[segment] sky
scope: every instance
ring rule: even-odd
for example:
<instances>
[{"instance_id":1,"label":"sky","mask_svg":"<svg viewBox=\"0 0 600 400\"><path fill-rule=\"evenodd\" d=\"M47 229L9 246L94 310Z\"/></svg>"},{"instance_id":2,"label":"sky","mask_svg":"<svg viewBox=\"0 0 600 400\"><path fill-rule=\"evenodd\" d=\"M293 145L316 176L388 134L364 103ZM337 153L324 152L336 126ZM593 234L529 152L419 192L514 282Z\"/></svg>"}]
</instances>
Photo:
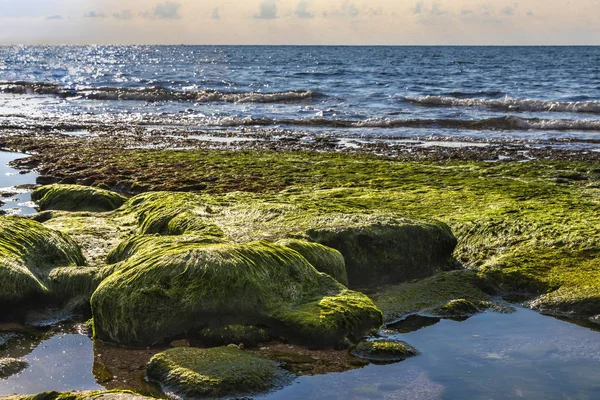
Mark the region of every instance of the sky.
<instances>
[{"instance_id":1,"label":"sky","mask_svg":"<svg viewBox=\"0 0 600 400\"><path fill-rule=\"evenodd\" d=\"M0 0L0 44L194 44L369 45L600 45L600 0L306 0L42 0Z\"/></svg>"}]
</instances>

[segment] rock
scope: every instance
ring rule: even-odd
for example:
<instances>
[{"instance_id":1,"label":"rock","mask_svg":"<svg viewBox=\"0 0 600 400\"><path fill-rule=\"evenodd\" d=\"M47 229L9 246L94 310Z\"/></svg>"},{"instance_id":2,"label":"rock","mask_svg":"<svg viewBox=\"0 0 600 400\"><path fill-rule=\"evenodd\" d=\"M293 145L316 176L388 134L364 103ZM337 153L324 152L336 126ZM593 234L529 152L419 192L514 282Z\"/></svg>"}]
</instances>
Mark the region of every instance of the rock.
<instances>
[{"instance_id":1,"label":"rock","mask_svg":"<svg viewBox=\"0 0 600 400\"><path fill-rule=\"evenodd\" d=\"M95 338L124 345L149 346L184 333L224 327L233 324L264 327L270 334L280 336L297 343L315 346L333 346L348 339L356 340L380 326L382 321L380 312L366 295L349 290L329 276L320 273L297 252L286 247L262 241L240 244L174 243L160 247L144 247L115 268L115 272L102 282L91 298Z\"/></svg>"},{"instance_id":2,"label":"rock","mask_svg":"<svg viewBox=\"0 0 600 400\"><path fill-rule=\"evenodd\" d=\"M53 391L40 393L32 396L30 395L17 395L5 397L0 397L0 399L7 400L33 400L31 399L40 400L138 400L151 399L150 397L146 397L130 391L120 390L114 390L110 391L75 391L66 393L62 393Z\"/></svg>"},{"instance_id":3,"label":"rock","mask_svg":"<svg viewBox=\"0 0 600 400\"><path fill-rule=\"evenodd\" d=\"M422 313L431 316L446 317L450 316L452 307L463 305L467 302L472 303L473 307L468 307L469 311L482 310L493 305L491 296L482 289L488 290L487 284L484 278L479 276L477 272L469 270L456 270L458 271L443 272L431 277L412 283L406 283L383 288L374 293L371 297L384 314L384 321L389 322L395 322L410 315ZM458 302L452 302L455 300L463 300Z\"/></svg>"},{"instance_id":4,"label":"rock","mask_svg":"<svg viewBox=\"0 0 600 400\"><path fill-rule=\"evenodd\" d=\"M33 191L31 200L36 201L41 210L83 211L98 212L109 211L117 209L125 202L126 198L119 194L101 189L90 187L75 185L55 184L57 185L45 186L41 187Z\"/></svg>"},{"instance_id":5,"label":"rock","mask_svg":"<svg viewBox=\"0 0 600 400\"><path fill-rule=\"evenodd\" d=\"M600 326L600 315L597 315L589 318L590 322L597 324L599 324Z\"/></svg>"},{"instance_id":6,"label":"rock","mask_svg":"<svg viewBox=\"0 0 600 400\"><path fill-rule=\"evenodd\" d=\"M358 344L351 352L352 355L376 363L390 363L402 361L407 358L415 356L419 354L418 350L404 342L387 340L377 340L373 341L364 341Z\"/></svg>"},{"instance_id":7,"label":"rock","mask_svg":"<svg viewBox=\"0 0 600 400\"><path fill-rule=\"evenodd\" d=\"M41 175L36 178L36 183L40 185L50 185L55 183L59 181L59 179L53 176L51 176Z\"/></svg>"},{"instance_id":8,"label":"rock","mask_svg":"<svg viewBox=\"0 0 600 400\"><path fill-rule=\"evenodd\" d=\"M11 358L0 358L0 379L5 379L20 372L28 367L28 363L23 360Z\"/></svg>"},{"instance_id":9,"label":"rock","mask_svg":"<svg viewBox=\"0 0 600 400\"><path fill-rule=\"evenodd\" d=\"M0 319L7 316L8 310L12 310L14 305L20 305L34 299L42 296L50 298L58 294L54 289L51 277L55 268L64 267L75 274L84 270L85 260L79 247L67 236L59 232L48 229L36 221L17 217L0 217Z\"/></svg>"},{"instance_id":10,"label":"rock","mask_svg":"<svg viewBox=\"0 0 600 400\"><path fill-rule=\"evenodd\" d=\"M458 318L471 316L480 312L482 308L475 305L472 301L465 299L458 299L454 300L451 300L441 307L433 310L433 314L439 315L448 318ZM488 308L484 307L483 309Z\"/></svg>"},{"instance_id":11,"label":"rock","mask_svg":"<svg viewBox=\"0 0 600 400\"><path fill-rule=\"evenodd\" d=\"M319 271L328 274L342 284L348 287L348 280L346 270L344 257L336 250L319 244L293 239L285 239L278 242L278 244L288 247L298 252Z\"/></svg>"},{"instance_id":12,"label":"rock","mask_svg":"<svg viewBox=\"0 0 600 400\"><path fill-rule=\"evenodd\" d=\"M381 217L372 222L368 218L356 217L356 221L350 221L344 226L336 226L310 229L305 233L310 240L338 250L344 257L350 287L362 287L394 284L427 277L440 270L448 270L454 267L451 258L457 242L449 227L442 223L427 223L404 220L388 217Z\"/></svg>"},{"instance_id":13,"label":"rock","mask_svg":"<svg viewBox=\"0 0 600 400\"><path fill-rule=\"evenodd\" d=\"M156 355L150 360L147 369L148 378L159 383L184 398L221 397L259 394L291 381L289 375L279 367L277 363L245 352L236 348L221 347L208 349L190 348L181 348L171 349Z\"/></svg>"}]
</instances>

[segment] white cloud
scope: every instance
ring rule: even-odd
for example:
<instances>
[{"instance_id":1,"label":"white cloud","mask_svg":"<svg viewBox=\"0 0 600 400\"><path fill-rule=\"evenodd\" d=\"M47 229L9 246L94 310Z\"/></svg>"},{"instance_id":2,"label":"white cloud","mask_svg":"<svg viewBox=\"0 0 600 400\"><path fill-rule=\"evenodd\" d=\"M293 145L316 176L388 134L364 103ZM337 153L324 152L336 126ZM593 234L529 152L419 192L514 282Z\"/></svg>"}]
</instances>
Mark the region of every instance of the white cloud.
<instances>
[{"instance_id":1,"label":"white cloud","mask_svg":"<svg viewBox=\"0 0 600 400\"><path fill-rule=\"evenodd\" d=\"M278 0L263 0L260 4L260 8L258 14L255 15L254 18L259 19L264 19L268 20L277 19L278 15L277 4Z\"/></svg>"},{"instance_id":2,"label":"white cloud","mask_svg":"<svg viewBox=\"0 0 600 400\"><path fill-rule=\"evenodd\" d=\"M132 10L122 10L121 12L113 13L113 18L117 19L118 20L131 20L133 17L133 13L130 11Z\"/></svg>"},{"instance_id":3,"label":"white cloud","mask_svg":"<svg viewBox=\"0 0 600 400\"><path fill-rule=\"evenodd\" d=\"M95 18L101 19L106 18L106 14L97 12L92 10L93 11L90 11L84 15L84 18L86 18L97 19Z\"/></svg>"},{"instance_id":4,"label":"white cloud","mask_svg":"<svg viewBox=\"0 0 600 400\"><path fill-rule=\"evenodd\" d=\"M309 4L307 0L302 0L297 3L297 5L294 14L297 18L304 19L311 19L315 17L314 13L309 11L308 8Z\"/></svg>"},{"instance_id":5,"label":"white cloud","mask_svg":"<svg viewBox=\"0 0 600 400\"><path fill-rule=\"evenodd\" d=\"M143 12L140 15L145 18L151 19L172 20L181 19L180 10L181 4L177 2L168 1L166 2L157 4L152 11Z\"/></svg>"}]
</instances>

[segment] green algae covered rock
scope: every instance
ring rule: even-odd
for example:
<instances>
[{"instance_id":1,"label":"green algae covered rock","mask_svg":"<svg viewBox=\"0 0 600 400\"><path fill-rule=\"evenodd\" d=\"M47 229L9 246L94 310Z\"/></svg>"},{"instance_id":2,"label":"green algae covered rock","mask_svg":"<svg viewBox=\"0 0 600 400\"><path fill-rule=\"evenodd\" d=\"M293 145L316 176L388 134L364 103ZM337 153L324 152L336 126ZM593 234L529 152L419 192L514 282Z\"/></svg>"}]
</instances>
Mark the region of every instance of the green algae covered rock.
<instances>
[{"instance_id":1,"label":"green algae covered rock","mask_svg":"<svg viewBox=\"0 0 600 400\"><path fill-rule=\"evenodd\" d=\"M209 220L213 212L210 205L203 204L207 201L200 196L189 193L169 192L155 192L138 195L128 201L124 212L136 216L141 234L180 235L194 233L201 233L206 236L222 237L223 233L219 227Z\"/></svg>"},{"instance_id":2,"label":"green algae covered rock","mask_svg":"<svg viewBox=\"0 0 600 400\"><path fill-rule=\"evenodd\" d=\"M319 271L329 275L344 285L348 287L348 280L346 270L344 257L336 250L319 244L293 239L285 239L278 242L278 244L291 248L299 253Z\"/></svg>"},{"instance_id":3,"label":"green algae covered rock","mask_svg":"<svg viewBox=\"0 0 600 400\"><path fill-rule=\"evenodd\" d=\"M151 399L150 397L146 397L130 391L122 390L113 390L109 391L82 391L64 392L64 393L53 391L44 392L34 395L16 395L4 397L0 396L0 399L7 400L136 400Z\"/></svg>"},{"instance_id":4,"label":"green algae covered rock","mask_svg":"<svg viewBox=\"0 0 600 400\"><path fill-rule=\"evenodd\" d=\"M464 313L466 309L468 315L492 306L491 298L488 293L492 293L494 288L489 286L486 280L475 271L467 270L458 270L438 274L432 277L417 282L390 286L383 288L374 293L371 297L384 314L384 321L389 322L395 321L411 314L422 313L429 315L444 317L457 316L466 316Z\"/></svg>"},{"instance_id":5,"label":"green algae covered rock","mask_svg":"<svg viewBox=\"0 0 600 400\"><path fill-rule=\"evenodd\" d=\"M382 325L381 313L365 295L350 291L327 275L320 273L299 253L286 247L262 241L243 244L213 244L177 242L136 253L115 268L115 272L102 282L92 297L91 302L94 319L94 333L96 338L125 345L146 346L162 342L166 339L188 332L232 324L265 326L270 333L283 336L301 342L324 346L335 345L348 339L355 340Z\"/></svg>"},{"instance_id":6,"label":"green algae covered rock","mask_svg":"<svg viewBox=\"0 0 600 400\"><path fill-rule=\"evenodd\" d=\"M85 266L85 260L79 247L67 236L59 232L48 229L36 221L17 217L0 217L0 318L4 310L8 310L8 305L17 305L33 298L53 294L49 276L56 267L68 267L73 270Z\"/></svg>"},{"instance_id":7,"label":"green algae covered rock","mask_svg":"<svg viewBox=\"0 0 600 400\"><path fill-rule=\"evenodd\" d=\"M393 218L382 218L374 223L361 223L309 229L306 234L310 240L338 250L344 256L349 284L353 287L363 287L392 284L428 277L438 271L453 268L451 257L457 242L449 227L442 223L430 223L410 221Z\"/></svg>"},{"instance_id":8,"label":"green algae covered rock","mask_svg":"<svg viewBox=\"0 0 600 400\"><path fill-rule=\"evenodd\" d=\"M438 222L425 222L406 219L397 213L374 213L313 212L302 205L262 198L252 194L234 193L222 197L174 192L156 192L138 195L130 199L120 212L136 219L140 234L179 235L200 235L220 241L246 242L264 239L275 242L283 239L295 250L299 252L320 271L330 274L339 281L352 287L372 286L397 283L429 276L440 270L446 270L455 267L452 253L456 245L456 239L446 224ZM338 251L345 260L345 274L342 270L342 258L337 254L306 242L320 244Z\"/></svg>"},{"instance_id":9,"label":"green algae covered rock","mask_svg":"<svg viewBox=\"0 0 600 400\"><path fill-rule=\"evenodd\" d=\"M55 185L44 186L37 189L32 193L32 200L36 202L41 210L83 211L98 212L110 211L119 208L126 201L125 197L119 194L102 189L84 186L59 184Z\"/></svg>"},{"instance_id":10,"label":"green algae covered rock","mask_svg":"<svg viewBox=\"0 0 600 400\"><path fill-rule=\"evenodd\" d=\"M174 392L178 396L185 398L223 397L228 396L250 395L268 391L290 381L288 374L278 366L276 362L264 359L233 347L224 347L205 349L181 347L165 351L154 356L150 361L147 368L147 374L148 378L161 384L165 390Z\"/></svg>"},{"instance_id":11,"label":"green algae covered rock","mask_svg":"<svg viewBox=\"0 0 600 400\"><path fill-rule=\"evenodd\" d=\"M487 307L479 305L479 306L472 301L466 299L457 299L451 300L442 306L432 311L432 314L437 315L444 317L451 318L458 318L471 316L478 313ZM475 302L481 305L481 302L477 301Z\"/></svg>"},{"instance_id":12,"label":"green algae covered rock","mask_svg":"<svg viewBox=\"0 0 600 400\"><path fill-rule=\"evenodd\" d=\"M355 348L351 350L351 354L357 357L362 358L375 363L389 363L402 361L408 358L419 354L418 350L404 342L389 340L376 340L372 341L364 341L358 344Z\"/></svg>"},{"instance_id":13,"label":"green algae covered rock","mask_svg":"<svg viewBox=\"0 0 600 400\"><path fill-rule=\"evenodd\" d=\"M20 372L26 368L27 368L28 364L26 361L18 359L10 358L0 358L0 379L5 379Z\"/></svg>"}]
</instances>

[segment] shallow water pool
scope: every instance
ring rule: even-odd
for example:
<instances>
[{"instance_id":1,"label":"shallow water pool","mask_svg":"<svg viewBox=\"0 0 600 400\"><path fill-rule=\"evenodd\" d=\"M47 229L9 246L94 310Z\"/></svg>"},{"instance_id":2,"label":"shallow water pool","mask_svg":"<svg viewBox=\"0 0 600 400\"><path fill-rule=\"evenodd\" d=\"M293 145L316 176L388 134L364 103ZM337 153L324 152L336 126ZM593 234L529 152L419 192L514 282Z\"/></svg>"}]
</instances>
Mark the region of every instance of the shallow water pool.
<instances>
[{"instance_id":1,"label":"shallow water pool","mask_svg":"<svg viewBox=\"0 0 600 400\"><path fill-rule=\"evenodd\" d=\"M35 184L38 174L34 173L23 173L6 165L10 162L16 159L27 157L27 155L18 153L10 152L0 151L0 199L4 204L0 205L0 210L4 210L8 214L17 214L24 215L36 213L35 206L31 201L31 191L23 189L15 189L15 186L33 184Z\"/></svg>"},{"instance_id":2,"label":"shallow water pool","mask_svg":"<svg viewBox=\"0 0 600 400\"><path fill-rule=\"evenodd\" d=\"M397 364L368 366L362 369L343 373L298 378L295 384L261 398L272 399L346 399L350 398L417 399L600 399L600 332L543 315L527 309L519 308L513 314L483 313L461 322L444 320L409 333L398 333L391 330L382 332L388 337L405 341L419 349L422 355Z\"/></svg>"}]
</instances>

